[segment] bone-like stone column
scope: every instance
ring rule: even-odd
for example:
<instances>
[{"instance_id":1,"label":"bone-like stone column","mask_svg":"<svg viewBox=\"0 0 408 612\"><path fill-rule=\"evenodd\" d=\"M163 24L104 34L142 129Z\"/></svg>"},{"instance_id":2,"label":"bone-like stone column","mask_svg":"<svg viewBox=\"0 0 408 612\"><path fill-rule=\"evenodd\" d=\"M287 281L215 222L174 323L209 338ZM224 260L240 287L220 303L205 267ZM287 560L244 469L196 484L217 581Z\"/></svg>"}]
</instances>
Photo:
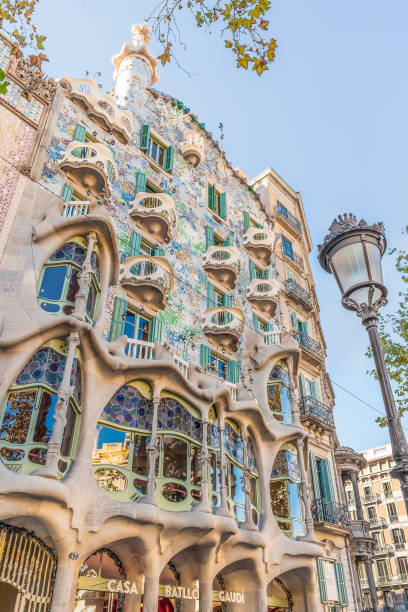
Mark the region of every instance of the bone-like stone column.
<instances>
[{"instance_id":1,"label":"bone-like stone column","mask_svg":"<svg viewBox=\"0 0 408 612\"><path fill-rule=\"evenodd\" d=\"M203 435L202 442L202 449L200 459L202 468L201 487L201 502L197 505L196 509L200 511L210 513L211 511L211 506L209 498L210 497L209 486L209 471L210 455L208 451L208 421L204 420L202 424L202 431Z\"/></svg>"},{"instance_id":2,"label":"bone-like stone column","mask_svg":"<svg viewBox=\"0 0 408 612\"><path fill-rule=\"evenodd\" d=\"M90 284L91 284L91 258L94 246L97 239L95 232L90 232L87 236L87 250L85 259L83 263L81 271L78 278L78 282L79 288L75 297L75 302L73 315L79 319L84 321L86 320L85 313L86 304L88 296Z\"/></svg>"},{"instance_id":3,"label":"bone-like stone column","mask_svg":"<svg viewBox=\"0 0 408 612\"><path fill-rule=\"evenodd\" d=\"M299 397L299 395L295 381L293 375L293 366L292 359L288 358L287 361L288 372L289 384L289 394L293 425L300 425Z\"/></svg>"},{"instance_id":4,"label":"bone-like stone column","mask_svg":"<svg viewBox=\"0 0 408 612\"><path fill-rule=\"evenodd\" d=\"M147 449L149 460L149 471L147 489L147 494L142 501L153 505L158 505L155 482L155 471L156 461L160 451L159 448L160 441L157 436L157 431L158 413L160 398L160 394L155 394L153 397L153 405L152 428L150 443L148 444Z\"/></svg>"},{"instance_id":5,"label":"bone-like stone column","mask_svg":"<svg viewBox=\"0 0 408 612\"><path fill-rule=\"evenodd\" d=\"M243 479L243 488L245 495L245 507L246 519L244 524L242 527L249 530L256 530L257 528L255 523L253 519L252 513L250 493L250 475L248 461L248 435L246 431L242 431L241 435L243 447L244 474Z\"/></svg>"},{"instance_id":6,"label":"bone-like stone column","mask_svg":"<svg viewBox=\"0 0 408 612\"><path fill-rule=\"evenodd\" d=\"M311 500L309 490L308 476L305 467L304 456L303 452L304 448L304 439L297 439L298 459L301 477L300 486L301 495L303 503L306 532L306 536L304 539L312 541L316 541L314 530L313 516L311 510Z\"/></svg>"},{"instance_id":7,"label":"bone-like stone column","mask_svg":"<svg viewBox=\"0 0 408 612\"><path fill-rule=\"evenodd\" d=\"M199 612L212 612L213 608L213 601L212 582L208 582L208 576L203 576L199 584Z\"/></svg>"},{"instance_id":8,"label":"bone-like stone column","mask_svg":"<svg viewBox=\"0 0 408 612\"><path fill-rule=\"evenodd\" d=\"M220 506L216 510L216 514L221 515L227 516L231 516L231 512L228 505L227 496L226 468L226 461L224 443L224 432L225 426L223 421L219 426L220 440L220 492L221 502Z\"/></svg>"},{"instance_id":9,"label":"bone-like stone column","mask_svg":"<svg viewBox=\"0 0 408 612\"><path fill-rule=\"evenodd\" d=\"M153 574L151 575L145 575L144 589L143 602L143 612L157 612L158 608L159 574Z\"/></svg>"},{"instance_id":10,"label":"bone-like stone column","mask_svg":"<svg viewBox=\"0 0 408 612\"><path fill-rule=\"evenodd\" d=\"M68 559L62 559L58 563L54 586L52 600L50 608L50 612L71 612L74 608L75 596L79 571L78 563Z\"/></svg>"}]
</instances>

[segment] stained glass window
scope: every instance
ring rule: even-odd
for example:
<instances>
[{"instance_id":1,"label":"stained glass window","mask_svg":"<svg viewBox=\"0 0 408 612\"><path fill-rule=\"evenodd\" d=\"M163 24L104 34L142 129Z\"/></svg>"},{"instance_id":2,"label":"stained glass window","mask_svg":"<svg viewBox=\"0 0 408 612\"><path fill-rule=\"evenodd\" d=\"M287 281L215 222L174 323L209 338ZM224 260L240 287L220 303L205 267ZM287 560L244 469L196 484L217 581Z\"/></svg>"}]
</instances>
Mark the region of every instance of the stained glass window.
<instances>
[{"instance_id":1,"label":"stained glass window","mask_svg":"<svg viewBox=\"0 0 408 612\"><path fill-rule=\"evenodd\" d=\"M300 475L298 464L297 449L294 444L288 443L278 452L272 469L272 474L270 484L271 503L274 514L278 520L279 527L290 537L296 537L304 533L302 521L302 516L299 489Z\"/></svg>"},{"instance_id":2,"label":"stained glass window","mask_svg":"<svg viewBox=\"0 0 408 612\"><path fill-rule=\"evenodd\" d=\"M242 439L240 435L233 427L228 421L225 422L224 437L224 445L226 452L236 459L239 463L243 464L243 452Z\"/></svg>"},{"instance_id":3,"label":"stained glass window","mask_svg":"<svg viewBox=\"0 0 408 612\"><path fill-rule=\"evenodd\" d=\"M136 388L131 385L125 385L118 390L105 407L101 416L101 419L118 425L122 425L140 430L151 431L153 408L151 400L146 399Z\"/></svg>"},{"instance_id":4,"label":"stained glass window","mask_svg":"<svg viewBox=\"0 0 408 612\"><path fill-rule=\"evenodd\" d=\"M158 430L170 430L177 431L197 440L202 440L202 424L201 420L195 417L178 401L174 398L166 397L160 400L158 416Z\"/></svg>"}]
</instances>

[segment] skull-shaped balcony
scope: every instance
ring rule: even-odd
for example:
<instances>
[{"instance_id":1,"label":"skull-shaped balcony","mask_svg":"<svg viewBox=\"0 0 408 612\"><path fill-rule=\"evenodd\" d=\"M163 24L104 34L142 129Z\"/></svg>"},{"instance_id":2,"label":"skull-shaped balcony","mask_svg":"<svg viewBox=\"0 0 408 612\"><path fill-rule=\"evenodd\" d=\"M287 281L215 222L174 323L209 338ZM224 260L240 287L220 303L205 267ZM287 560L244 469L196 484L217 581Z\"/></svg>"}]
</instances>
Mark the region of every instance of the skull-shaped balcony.
<instances>
[{"instance_id":1,"label":"skull-shaped balcony","mask_svg":"<svg viewBox=\"0 0 408 612\"><path fill-rule=\"evenodd\" d=\"M244 314L240 308L230 307L216 307L205 310L203 321L203 331L210 342L220 350L229 353L235 353L238 349L241 336L243 332L244 324Z\"/></svg>"},{"instance_id":2,"label":"skull-shaped balcony","mask_svg":"<svg viewBox=\"0 0 408 612\"><path fill-rule=\"evenodd\" d=\"M111 185L116 179L116 173L115 164L111 150L106 146L100 143L89 142L72 141L68 146L60 163L60 167L73 181L92 193L101 197L105 195L109 198L111 193Z\"/></svg>"},{"instance_id":3,"label":"skull-shaped balcony","mask_svg":"<svg viewBox=\"0 0 408 612\"><path fill-rule=\"evenodd\" d=\"M236 285L240 270L240 259L238 250L234 247L230 246L212 246L207 249L203 256L203 266L209 277L230 290L234 289Z\"/></svg>"},{"instance_id":4,"label":"skull-shaped balcony","mask_svg":"<svg viewBox=\"0 0 408 612\"><path fill-rule=\"evenodd\" d=\"M166 257L160 256L151 257L141 256L126 258L120 267L120 282L122 286L136 303L154 312L165 309L167 303L169 293L173 285L174 277L172 268Z\"/></svg>"},{"instance_id":5,"label":"skull-shaped balcony","mask_svg":"<svg viewBox=\"0 0 408 612\"><path fill-rule=\"evenodd\" d=\"M275 238L275 233L270 229L262 229L251 227L245 232L243 244L251 256L264 266L269 266L271 262L273 253Z\"/></svg>"},{"instance_id":6,"label":"skull-shaped balcony","mask_svg":"<svg viewBox=\"0 0 408 612\"><path fill-rule=\"evenodd\" d=\"M172 232L176 224L176 210L173 200L170 195L163 193L147 193L141 192L136 195L133 205L129 213L137 225L147 233L155 240L167 243L170 241Z\"/></svg>"},{"instance_id":7,"label":"skull-shaped balcony","mask_svg":"<svg viewBox=\"0 0 408 612\"><path fill-rule=\"evenodd\" d=\"M254 279L256 280L251 281L246 291L246 298L251 302L254 309L258 311L259 314L271 319L275 315L278 304L279 289L279 285L278 281L274 279L266 280Z\"/></svg>"}]
</instances>

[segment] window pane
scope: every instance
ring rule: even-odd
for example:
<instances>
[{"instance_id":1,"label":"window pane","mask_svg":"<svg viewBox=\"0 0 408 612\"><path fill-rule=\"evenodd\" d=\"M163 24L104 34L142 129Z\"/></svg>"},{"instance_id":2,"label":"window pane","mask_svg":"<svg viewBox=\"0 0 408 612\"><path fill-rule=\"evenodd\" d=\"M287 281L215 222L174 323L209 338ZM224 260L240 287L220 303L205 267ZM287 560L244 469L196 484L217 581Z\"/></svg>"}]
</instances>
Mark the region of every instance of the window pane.
<instances>
[{"instance_id":1,"label":"window pane","mask_svg":"<svg viewBox=\"0 0 408 612\"><path fill-rule=\"evenodd\" d=\"M163 167L164 161L164 149L161 147L159 147L159 148L158 164Z\"/></svg>"},{"instance_id":2,"label":"window pane","mask_svg":"<svg viewBox=\"0 0 408 612\"><path fill-rule=\"evenodd\" d=\"M136 316L135 314L127 310L126 315L124 330L124 335L126 335L130 338L135 338L135 334Z\"/></svg>"},{"instance_id":3,"label":"window pane","mask_svg":"<svg viewBox=\"0 0 408 612\"><path fill-rule=\"evenodd\" d=\"M25 443L37 392L33 389L12 393L9 396L6 408L4 414L0 432L0 439L17 444Z\"/></svg>"},{"instance_id":4,"label":"window pane","mask_svg":"<svg viewBox=\"0 0 408 612\"><path fill-rule=\"evenodd\" d=\"M190 458L191 464L190 479L192 484L197 486L201 485L202 472L202 468L200 458L201 448L195 445L191 445Z\"/></svg>"},{"instance_id":5,"label":"window pane","mask_svg":"<svg viewBox=\"0 0 408 612\"><path fill-rule=\"evenodd\" d=\"M146 436L139 435L135 435L134 442L134 453L132 467L132 471L143 476L148 476L149 472L149 462L147 450L147 447L150 442L150 437Z\"/></svg>"},{"instance_id":6,"label":"window pane","mask_svg":"<svg viewBox=\"0 0 408 612\"><path fill-rule=\"evenodd\" d=\"M149 341L150 323L148 320L141 317L139 317L138 324L138 339L141 340L145 341Z\"/></svg>"},{"instance_id":7,"label":"window pane","mask_svg":"<svg viewBox=\"0 0 408 612\"><path fill-rule=\"evenodd\" d=\"M61 266L57 266L45 267L39 293L39 298L42 298L52 300L57 300L61 299L62 292L68 267L65 264Z\"/></svg>"},{"instance_id":8,"label":"window pane","mask_svg":"<svg viewBox=\"0 0 408 612\"><path fill-rule=\"evenodd\" d=\"M79 287L78 282L78 278L79 272L76 268L72 268L71 271L71 275L68 288L67 291L66 300L73 303L75 301L75 297L78 291Z\"/></svg>"},{"instance_id":9,"label":"window pane","mask_svg":"<svg viewBox=\"0 0 408 612\"><path fill-rule=\"evenodd\" d=\"M89 289L87 301L86 306L86 313L91 320L93 320L94 319L95 309L97 297L97 290L95 285L93 279L92 280Z\"/></svg>"},{"instance_id":10,"label":"window pane","mask_svg":"<svg viewBox=\"0 0 408 612\"><path fill-rule=\"evenodd\" d=\"M156 162L158 153L157 145L153 140L152 142L151 152L151 156Z\"/></svg>"},{"instance_id":11,"label":"window pane","mask_svg":"<svg viewBox=\"0 0 408 612\"><path fill-rule=\"evenodd\" d=\"M76 414L70 402L68 409L67 417L67 421L64 432L63 439L61 447L61 454L65 457L69 457L71 452L72 445L76 419Z\"/></svg>"},{"instance_id":12,"label":"window pane","mask_svg":"<svg viewBox=\"0 0 408 612\"><path fill-rule=\"evenodd\" d=\"M291 518L297 518L301 519L302 516L299 493L299 489L298 485L290 482L288 482L288 488L290 507L290 514Z\"/></svg>"},{"instance_id":13,"label":"window pane","mask_svg":"<svg viewBox=\"0 0 408 612\"><path fill-rule=\"evenodd\" d=\"M245 505L245 494L243 490L243 470L232 464L232 468L230 472L231 476L231 496L234 502L238 504Z\"/></svg>"},{"instance_id":14,"label":"window pane","mask_svg":"<svg viewBox=\"0 0 408 612\"><path fill-rule=\"evenodd\" d=\"M47 443L51 437L54 423L54 418L55 407L58 398L56 396L52 395L45 391L42 391L41 399L39 407L38 415L33 438L33 441L38 442Z\"/></svg>"},{"instance_id":15,"label":"window pane","mask_svg":"<svg viewBox=\"0 0 408 612\"><path fill-rule=\"evenodd\" d=\"M217 454L212 452L210 454L211 458L210 467L210 476L211 490L213 491L217 491L218 489L219 477L219 472L217 464Z\"/></svg>"},{"instance_id":16,"label":"window pane","mask_svg":"<svg viewBox=\"0 0 408 612\"><path fill-rule=\"evenodd\" d=\"M121 466L127 466L128 462L130 439L130 434L122 431L99 425L97 427L97 433L96 444L93 450L92 457L92 464L105 464Z\"/></svg>"},{"instance_id":17,"label":"window pane","mask_svg":"<svg viewBox=\"0 0 408 612\"><path fill-rule=\"evenodd\" d=\"M270 492L272 509L275 516L285 518L289 518L290 514L289 509L289 503L287 491L287 485L285 480L280 480L276 481L270 481Z\"/></svg>"},{"instance_id":18,"label":"window pane","mask_svg":"<svg viewBox=\"0 0 408 612\"><path fill-rule=\"evenodd\" d=\"M186 480L187 476L187 443L184 441L179 439L166 436L164 441L163 477L176 478L183 480Z\"/></svg>"}]
</instances>

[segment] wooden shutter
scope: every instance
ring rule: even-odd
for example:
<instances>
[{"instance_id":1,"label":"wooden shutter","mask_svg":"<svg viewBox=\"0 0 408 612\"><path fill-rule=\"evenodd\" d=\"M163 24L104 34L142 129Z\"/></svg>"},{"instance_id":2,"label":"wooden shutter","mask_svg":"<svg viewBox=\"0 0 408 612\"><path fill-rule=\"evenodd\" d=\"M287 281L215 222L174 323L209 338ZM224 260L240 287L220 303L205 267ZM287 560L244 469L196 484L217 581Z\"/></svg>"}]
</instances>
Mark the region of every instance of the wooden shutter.
<instances>
[{"instance_id":1,"label":"wooden shutter","mask_svg":"<svg viewBox=\"0 0 408 612\"><path fill-rule=\"evenodd\" d=\"M224 294L223 299L223 305L227 307L231 307L233 306L233 302L231 296L227 294Z\"/></svg>"},{"instance_id":2,"label":"wooden shutter","mask_svg":"<svg viewBox=\"0 0 408 612\"><path fill-rule=\"evenodd\" d=\"M130 245L129 255L130 257L134 257L140 255L141 253L140 246L141 248L141 236L137 231L133 231L131 236Z\"/></svg>"},{"instance_id":3,"label":"wooden shutter","mask_svg":"<svg viewBox=\"0 0 408 612\"><path fill-rule=\"evenodd\" d=\"M154 341L160 342L162 341L163 325L162 321L156 316L157 317L153 317L150 330L150 341L152 342L156 342Z\"/></svg>"},{"instance_id":4,"label":"wooden shutter","mask_svg":"<svg viewBox=\"0 0 408 612\"><path fill-rule=\"evenodd\" d=\"M205 368L209 363L210 361L210 348L207 346L201 343L200 348L200 362L201 366Z\"/></svg>"},{"instance_id":5,"label":"wooden shutter","mask_svg":"<svg viewBox=\"0 0 408 612\"><path fill-rule=\"evenodd\" d=\"M259 324L258 317L256 313L253 313L253 324L255 331L259 331Z\"/></svg>"},{"instance_id":6,"label":"wooden shutter","mask_svg":"<svg viewBox=\"0 0 408 612\"><path fill-rule=\"evenodd\" d=\"M159 247L155 247L153 251L153 255L156 256L165 256L165 251L164 249Z\"/></svg>"},{"instance_id":7,"label":"wooden shutter","mask_svg":"<svg viewBox=\"0 0 408 612\"><path fill-rule=\"evenodd\" d=\"M77 124L74 132L73 139L74 141L78 141L85 142L86 136L86 127L80 124Z\"/></svg>"},{"instance_id":8,"label":"wooden shutter","mask_svg":"<svg viewBox=\"0 0 408 612\"><path fill-rule=\"evenodd\" d=\"M116 340L121 337L124 333L125 322L126 314L128 303L126 299L120 297L116 297L115 299L111 323L110 334L109 338L111 342Z\"/></svg>"},{"instance_id":9,"label":"wooden shutter","mask_svg":"<svg viewBox=\"0 0 408 612\"><path fill-rule=\"evenodd\" d=\"M227 213L226 194L225 192L220 194L220 216L222 219L226 219Z\"/></svg>"},{"instance_id":10,"label":"wooden shutter","mask_svg":"<svg viewBox=\"0 0 408 612\"><path fill-rule=\"evenodd\" d=\"M228 234L226 240L223 242L223 246L231 246L232 244L232 233L230 229L228 232Z\"/></svg>"},{"instance_id":11,"label":"wooden shutter","mask_svg":"<svg viewBox=\"0 0 408 612\"><path fill-rule=\"evenodd\" d=\"M239 367L237 361L233 360L227 362L226 375L226 380L229 382L236 384L239 382Z\"/></svg>"},{"instance_id":12,"label":"wooden shutter","mask_svg":"<svg viewBox=\"0 0 408 612\"><path fill-rule=\"evenodd\" d=\"M215 297L215 290L213 285L208 280L207 282L207 308L213 308L216 306Z\"/></svg>"},{"instance_id":13,"label":"wooden shutter","mask_svg":"<svg viewBox=\"0 0 408 612\"><path fill-rule=\"evenodd\" d=\"M136 173L136 177L135 194L141 193L142 192L146 192L146 177L145 173L138 171Z\"/></svg>"},{"instance_id":14,"label":"wooden shutter","mask_svg":"<svg viewBox=\"0 0 408 612\"><path fill-rule=\"evenodd\" d=\"M292 312L291 315L291 320L292 326L298 329L298 321L297 314L294 312Z\"/></svg>"},{"instance_id":15,"label":"wooden shutter","mask_svg":"<svg viewBox=\"0 0 408 612\"><path fill-rule=\"evenodd\" d=\"M166 148L164 156L164 162L163 166L164 170L168 172L172 172L173 168L174 156L174 147L175 146L171 145L170 146Z\"/></svg>"},{"instance_id":16,"label":"wooden shutter","mask_svg":"<svg viewBox=\"0 0 408 612\"><path fill-rule=\"evenodd\" d=\"M308 323L305 321L304 321L300 323L302 333L303 333L308 336Z\"/></svg>"},{"instance_id":17,"label":"wooden shutter","mask_svg":"<svg viewBox=\"0 0 408 612\"><path fill-rule=\"evenodd\" d=\"M244 234L251 226L250 215L248 211L244 211L243 214L244 230Z\"/></svg>"},{"instance_id":18,"label":"wooden shutter","mask_svg":"<svg viewBox=\"0 0 408 612\"><path fill-rule=\"evenodd\" d=\"M335 572L338 591L340 600L340 604L343 606L348 606L348 599L346 586L345 582L344 569L342 562L336 562L334 565Z\"/></svg>"},{"instance_id":19,"label":"wooden shutter","mask_svg":"<svg viewBox=\"0 0 408 612\"><path fill-rule=\"evenodd\" d=\"M266 325L266 331L268 332L272 332L273 330L273 324L269 322L267 322Z\"/></svg>"},{"instance_id":20,"label":"wooden shutter","mask_svg":"<svg viewBox=\"0 0 408 612\"><path fill-rule=\"evenodd\" d=\"M309 460L312 478L313 488L314 492L314 496L316 500L321 499L321 493L320 484L317 467L316 457L314 453L310 452L309 455Z\"/></svg>"},{"instance_id":21,"label":"wooden shutter","mask_svg":"<svg viewBox=\"0 0 408 612\"><path fill-rule=\"evenodd\" d=\"M302 397L305 397L307 394L306 389L306 385L305 378L303 373L300 373L299 376L299 384Z\"/></svg>"},{"instance_id":22,"label":"wooden shutter","mask_svg":"<svg viewBox=\"0 0 408 612\"><path fill-rule=\"evenodd\" d=\"M256 279L256 268L254 263L250 258L249 263L249 272L250 280L252 280Z\"/></svg>"},{"instance_id":23,"label":"wooden shutter","mask_svg":"<svg viewBox=\"0 0 408 612\"><path fill-rule=\"evenodd\" d=\"M317 567L319 584L321 599L322 603L328 603L327 589L324 570L324 563L323 559L319 558L315 561L317 562Z\"/></svg>"},{"instance_id":24,"label":"wooden shutter","mask_svg":"<svg viewBox=\"0 0 408 612\"><path fill-rule=\"evenodd\" d=\"M214 245L214 229L210 226L207 225L206 228L206 249L207 251L209 247Z\"/></svg>"},{"instance_id":25,"label":"wooden shutter","mask_svg":"<svg viewBox=\"0 0 408 612\"><path fill-rule=\"evenodd\" d=\"M72 201L73 192L73 188L69 185L66 182L63 186L61 194L61 197L64 201L69 202L67 201Z\"/></svg>"},{"instance_id":26,"label":"wooden shutter","mask_svg":"<svg viewBox=\"0 0 408 612\"><path fill-rule=\"evenodd\" d=\"M143 151L147 151L149 147L150 135L150 125L146 124L145 123L142 127L140 137L140 149Z\"/></svg>"},{"instance_id":27,"label":"wooden shutter","mask_svg":"<svg viewBox=\"0 0 408 612\"><path fill-rule=\"evenodd\" d=\"M322 482L322 496L328 500L335 501L335 496L331 472L329 460L325 459L320 462Z\"/></svg>"},{"instance_id":28,"label":"wooden shutter","mask_svg":"<svg viewBox=\"0 0 408 612\"><path fill-rule=\"evenodd\" d=\"M215 210L216 202L216 198L215 185L208 185L208 206L211 210Z\"/></svg>"}]
</instances>

